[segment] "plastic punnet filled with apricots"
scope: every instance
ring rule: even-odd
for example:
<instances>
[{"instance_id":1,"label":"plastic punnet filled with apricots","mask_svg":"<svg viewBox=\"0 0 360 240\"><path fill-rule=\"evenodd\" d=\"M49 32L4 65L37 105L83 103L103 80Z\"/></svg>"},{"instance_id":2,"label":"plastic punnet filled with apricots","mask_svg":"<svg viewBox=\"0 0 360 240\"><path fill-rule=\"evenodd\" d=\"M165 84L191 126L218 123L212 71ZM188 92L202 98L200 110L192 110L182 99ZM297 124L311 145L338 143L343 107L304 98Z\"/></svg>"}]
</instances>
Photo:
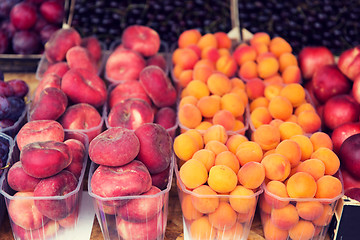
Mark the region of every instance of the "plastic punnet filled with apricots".
<instances>
[{"instance_id":1,"label":"plastic punnet filled with apricots","mask_svg":"<svg viewBox=\"0 0 360 240\"><path fill-rule=\"evenodd\" d=\"M237 134L228 134L225 128L221 125L213 125L201 133L195 129L190 129L177 136L174 140L173 148L178 160L175 170L177 180L178 194L181 204L184 223L184 232L188 234L189 239L219 240L230 239L247 239L249 234L259 196L262 192L261 185L265 178L265 169L260 162L263 153L260 147L254 146L245 135ZM241 158L243 152L255 154L251 156Z\"/></svg>"},{"instance_id":2,"label":"plastic punnet filled with apricots","mask_svg":"<svg viewBox=\"0 0 360 240\"><path fill-rule=\"evenodd\" d=\"M298 83L283 84L279 83L266 83L259 79L252 79L246 82L246 92L249 98L249 113L248 117L249 127L253 133L260 125L268 124L280 127L280 129L284 129L296 131L300 134L311 134L321 130L322 121L314 106L308 93L302 85Z\"/></svg>"},{"instance_id":3,"label":"plastic punnet filled with apricots","mask_svg":"<svg viewBox=\"0 0 360 240\"><path fill-rule=\"evenodd\" d=\"M259 79L267 83L281 83L285 84L294 83L301 83L301 74L297 59L297 57L293 54L291 45L286 40L279 36L272 38L265 32L256 32L249 41L240 43L233 51L232 55L236 62L238 67L237 74L239 77L245 81L252 79Z\"/></svg>"},{"instance_id":4,"label":"plastic punnet filled with apricots","mask_svg":"<svg viewBox=\"0 0 360 240\"><path fill-rule=\"evenodd\" d=\"M263 155L260 161L265 170L265 179L262 185L264 192L260 197L258 206L261 218L265 239L324 239L326 235L338 199L342 197L344 192L340 171L339 173L340 160L333 150L333 145L330 137L325 132L317 132L307 135L302 134L301 131L296 131L289 125L284 127L267 124L263 124L256 129L252 134L251 141L255 143L261 148Z\"/></svg>"}]
</instances>

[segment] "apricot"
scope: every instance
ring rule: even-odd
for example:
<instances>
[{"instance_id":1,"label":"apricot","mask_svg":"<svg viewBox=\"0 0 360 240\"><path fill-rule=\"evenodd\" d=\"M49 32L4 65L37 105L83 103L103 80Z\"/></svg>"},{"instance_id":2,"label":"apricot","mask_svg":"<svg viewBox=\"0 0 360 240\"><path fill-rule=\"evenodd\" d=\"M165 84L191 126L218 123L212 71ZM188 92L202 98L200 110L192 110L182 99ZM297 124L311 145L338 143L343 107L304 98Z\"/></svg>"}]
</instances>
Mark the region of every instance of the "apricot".
<instances>
[{"instance_id":1,"label":"apricot","mask_svg":"<svg viewBox=\"0 0 360 240\"><path fill-rule=\"evenodd\" d=\"M237 176L235 172L229 167L224 165L215 165L210 169L209 174L207 181L209 186L215 191L219 193L226 193L230 192L235 189L235 188L237 184Z\"/></svg>"},{"instance_id":2,"label":"apricot","mask_svg":"<svg viewBox=\"0 0 360 240\"><path fill-rule=\"evenodd\" d=\"M281 134L278 128L274 126L268 124L264 124L259 126L253 134L253 138L255 142L256 142L260 145L262 149L266 151L275 148L280 142L281 138Z\"/></svg>"},{"instance_id":3,"label":"apricot","mask_svg":"<svg viewBox=\"0 0 360 240\"><path fill-rule=\"evenodd\" d=\"M236 120L234 115L228 110L224 109L217 111L214 115L212 119L212 123L215 125L219 125L223 126L226 130L226 131L230 131L234 129Z\"/></svg>"},{"instance_id":4,"label":"apricot","mask_svg":"<svg viewBox=\"0 0 360 240\"><path fill-rule=\"evenodd\" d=\"M283 230L288 230L290 229L297 224L299 220L299 216L295 206L291 204L287 204L287 205L281 208L275 209L272 210L270 219L275 226Z\"/></svg>"},{"instance_id":5,"label":"apricot","mask_svg":"<svg viewBox=\"0 0 360 240\"><path fill-rule=\"evenodd\" d=\"M322 122L320 116L315 112L311 110L306 110L299 113L299 114L297 118L298 123L303 129L305 133L313 133L320 130L321 128Z\"/></svg>"},{"instance_id":6,"label":"apricot","mask_svg":"<svg viewBox=\"0 0 360 240\"><path fill-rule=\"evenodd\" d=\"M291 167L295 167L296 166L300 163L301 157L301 151L300 147L296 141L287 139L282 141L276 146L275 152L285 156L290 163Z\"/></svg>"},{"instance_id":7,"label":"apricot","mask_svg":"<svg viewBox=\"0 0 360 240\"><path fill-rule=\"evenodd\" d=\"M303 161L310 158L310 157L313 152L313 146L310 140L307 136L301 134L299 135L295 135L290 137L289 139L294 141L297 142L301 150L301 161Z\"/></svg>"},{"instance_id":8,"label":"apricot","mask_svg":"<svg viewBox=\"0 0 360 240\"><path fill-rule=\"evenodd\" d=\"M180 134L174 139L173 148L175 155L180 159L186 161L192 158L193 154L200 149L199 145L195 138L192 136L188 134Z\"/></svg>"},{"instance_id":9,"label":"apricot","mask_svg":"<svg viewBox=\"0 0 360 240\"><path fill-rule=\"evenodd\" d=\"M257 43L261 43L267 45L271 44L270 43L271 38L270 37L268 33L264 32L256 32L256 34L255 32L250 40L250 44L253 45Z\"/></svg>"},{"instance_id":10,"label":"apricot","mask_svg":"<svg viewBox=\"0 0 360 240\"><path fill-rule=\"evenodd\" d=\"M201 99L202 97L209 96L210 94L210 92L206 84L200 80L193 80L189 82L186 88L187 90L187 94L196 97L197 99Z\"/></svg>"},{"instance_id":11,"label":"apricot","mask_svg":"<svg viewBox=\"0 0 360 240\"><path fill-rule=\"evenodd\" d=\"M207 46L201 50L201 59L208 59L213 62L216 63L217 61L220 57L219 51L218 51L217 47L211 46Z\"/></svg>"},{"instance_id":12,"label":"apricot","mask_svg":"<svg viewBox=\"0 0 360 240\"><path fill-rule=\"evenodd\" d=\"M260 61L258 61L257 67L257 71L260 78L264 79L272 76L276 74L279 70L279 63L277 59L273 57L269 57L265 58Z\"/></svg>"},{"instance_id":13,"label":"apricot","mask_svg":"<svg viewBox=\"0 0 360 240\"><path fill-rule=\"evenodd\" d=\"M296 204L296 208L300 217L306 220L312 221L313 220L319 218L322 214L324 210L324 205L321 203L317 201L298 201Z\"/></svg>"},{"instance_id":14,"label":"apricot","mask_svg":"<svg viewBox=\"0 0 360 240\"><path fill-rule=\"evenodd\" d=\"M227 93L222 96L220 101L221 105L221 109L230 111L233 115L234 117L238 117L244 114L245 110L245 107L242 100L240 96L234 93Z\"/></svg>"},{"instance_id":15,"label":"apricot","mask_svg":"<svg viewBox=\"0 0 360 240\"><path fill-rule=\"evenodd\" d=\"M251 46L247 45L242 45L244 46L238 46L233 53L233 57L234 57L238 65L241 66L244 62L249 61L255 61L256 59L257 54L255 48Z\"/></svg>"},{"instance_id":16,"label":"apricot","mask_svg":"<svg viewBox=\"0 0 360 240\"><path fill-rule=\"evenodd\" d=\"M325 226L329 224L332 218L334 211L333 206L335 204L324 204L323 206L324 208L321 215L317 218L312 221L315 226Z\"/></svg>"},{"instance_id":17,"label":"apricot","mask_svg":"<svg viewBox=\"0 0 360 240\"><path fill-rule=\"evenodd\" d=\"M245 141L238 146L236 150L236 155L241 166L244 166L246 163L251 162L261 162L261 161L263 157L263 152L261 146L257 143L253 141Z\"/></svg>"},{"instance_id":18,"label":"apricot","mask_svg":"<svg viewBox=\"0 0 360 240\"><path fill-rule=\"evenodd\" d=\"M210 127L204 132L203 137L204 143L206 144L211 141L214 140L218 141L224 144L225 144L228 139L228 135L227 135L225 127L221 125L214 125Z\"/></svg>"},{"instance_id":19,"label":"apricot","mask_svg":"<svg viewBox=\"0 0 360 240\"><path fill-rule=\"evenodd\" d=\"M290 52L285 52L279 56L279 68L280 72L282 72L284 71L286 67L291 66L298 66L298 62L296 56Z\"/></svg>"},{"instance_id":20,"label":"apricot","mask_svg":"<svg viewBox=\"0 0 360 240\"><path fill-rule=\"evenodd\" d=\"M190 220L194 220L199 218L203 216L204 215L200 212L193 206L191 198L191 195L187 194L183 194L183 196L181 200L181 205L182 213L185 219Z\"/></svg>"},{"instance_id":21,"label":"apricot","mask_svg":"<svg viewBox=\"0 0 360 240\"><path fill-rule=\"evenodd\" d=\"M325 147L331 149L329 150L333 150L333 143L331 138L327 133L323 132L316 132L312 134L311 133L310 140L313 145L314 151L318 150L321 147Z\"/></svg>"},{"instance_id":22,"label":"apricot","mask_svg":"<svg viewBox=\"0 0 360 240\"><path fill-rule=\"evenodd\" d=\"M245 89L249 99L251 100L264 96L265 84L261 79L257 78L252 78L254 79L249 79L246 83L246 89Z\"/></svg>"},{"instance_id":23,"label":"apricot","mask_svg":"<svg viewBox=\"0 0 360 240\"><path fill-rule=\"evenodd\" d=\"M273 119L267 107L266 107L261 106L256 108L250 113L250 117L251 123L255 129L259 128L260 126L265 124L269 124L272 120Z\"/></svg>"},{"instance_id":24,"label":"apricot","mask_svg":"<svg viewBox=\"0 0 360 240\"><path fill-rule=\"evenodd\" d=\"M340 161L338 157L333 151L328 148L324 147L321 147L312 153L311 158L315 158L320 160L324 163L325 167L325 174L331 175L335 174L338 170L340 166Z\"/></svg>"},{"instance_id":25,"label":"apricot","mask_svg":"<svg viewBox=\"0 0 360 240\"><path fill-rule=\"evenodd\" d=\"M291 103L294 108L298 107L299 106L304 103L306 95L305 90L302 85L301 85L297 83L290 83L292 84L288 84L281 89L280 94L282 96L287 98Z\"/></svg>"},{"instance_id":26,"label":"apricot","mask_svg":"<svg viewBox=\"0 0 360 240\"><path fill-rule=\"evenodd\" d=\"M317 191L317 185L315 180L309 173L305 172L298 172L293 175L287 180L286 189L287 187L288 195L292 198L310 198L314 197Z\"/></svg>"},{"instance_id":27,"label":"apricot","mask_svg":"<svg viewBox=\"0 0 360 240\"><path fill-rule=\"evenodd\" d=\"M247 163L243 165L237 173L238 180L240 184L249 189L257 189L262 184L265 179L265 169L264 167L261 163L257 162L247 162Z\"/></svg>"},{"instance_id":28,"label":"apricot","mask_svg":"<svg viewBox=\"0 0 360 240\"><path fill-rule=\"evenodd\" d=\"M302 128L299 124L292 122L284 122L279 125L278 129L280 133L280 136L281 140L289 139L293 136L298 135L303 135L304 133L303 129Z\"/></svg>"},{"instance_id":29,"label":"apricot","mask_svg":"<svg viewBox=\"0 0 360 240\"><path fill-rule=\"evenodd\" d=\"M198 40L197 44L200 48L202 50L207 47L212 47L217 48L218 46L217 40L213 33L208 33L204 35Z\"/></svg>"},{"instance_id":30,"label":"apricot","mask_svg":"<svg viewBox=\"0 0 360 240\"><path fill-rule=\"evenodd\" d=\"M288 232L287 230L283 230L275 226L270 219L263 222L263 228L265 239L270 240L284 240L288 239Z\"/></svg>"},{"instance_id":31,"label":"apricot","mask_svg":"<svg viewBox=\"0 0 360 240\"><path fill-rule=\"evenodd\" d=\"M217 239L220 240L229 240L234 239L243 235L243 225L237 222L236 222L232 228L226 230L220 229L218 229L217 234Z\"/></svg>"},{"instance_id":32,"label":"apricot","mask_svg":"<svg viewBox=\"0 0 360 240\"><path fill-rule=\"evenodd\" d=\"M201 161L195 159L191 159L187 161L180 167L179 175L181 180L187 188L192 189L193 189L205 183L208 179L208 174L207 170L205 166Z\"/></svg>"},{"instance_id":33,"label":"apricot","mask_svg":"<svg viewBox=\"0 0 360 240\"><path fill-rule=\"evenodd\" d=\"M282 76L283 82L284 84L299 83L301 82L301 71L299 67L297 66L287 66L282 73L281 78Z\"/></svg>"},{"instance_id":34,"label":"apricot","mask_svg":"<svg viewBox=\"0 0 360 240\"><path fill-rule=\"evenodd\" d=\"M225 144L216 140L212 140L208 142L205 145L205 149L209 150L213 152L214 152L215 155L217 155L222 152L225 151L229 150L228 149Z\"/></svg>"},{"instance_id":35,"label":"apricot","mask_svg":"<svg viewBox=\"0 0 360 240\"><path fill-rule=\"evenodd\" d=\"M317 188L315 196L317 198L325 198L330 199L335 198L341 195L343 188L341 181L337 178L333 176L329 175L325 175L320 178L316 181Z\"/></svg>"},{"instance_id":36,"label":"apricot","mask_svg":"<svg viewBox=\"0 0 360 240\"><path fill-rule=\"evenodd\" d=\"M206 65L198 65L193 67L195 68L192 71L192 79L200 80L201 81L205 83L206 83L210 75L214 73L213 72L214 70L210 67Z\"/></svg>"},{"instance_id":37,"label":"apricot","mask_svg":"<svg viewBox=\"0 0 360 240\"><path fill-rule=\"evenodd\" d=\"M297 167L296 171L299 172L306 172L310 174L316 181L323 176L324 176L325 172L325 166L323 162L321 160L317 159L307 159L299 164Z\"/></svg>"},{"instance_id":38,"label":"apricot","mask_svg":"<svg viewBox=\"0 0 360 240\"><path fill-rule=\"evenodd\" d=\"M235 172L233 173L238 173L240 166L239 162L235 154L230 151L226 151L222 152L217 155L216 156L215 161L215 165L223 165L227 166L233 170Z\"/></svg>"},{"instance_id":39,"label":"apricot","mask_svg":"<svg viewBox=\"0 0 360 240\"><path fill-rule=\"evenodd\" d=\"M244 79L249 80L247 79L257 78L258 76L257 63L254 61L245 61L240 67L238 73L241 78Z\"/></svg>"},{"instance_id":40,"label":"apricot","mask_svg":"<svg viewBox=\"0 0 360 240\"><path fill-rule=\"evenodd\" d=\"M229 201L232 208L237 212L241 214L249 213L252 214L254 213L257 201L253 191L244 187L240 185L238 185L230 192L230 196Z\"/></svg>"},{"instance_id":41,"label":"apricot","mask_svg":"<svg viewBox=\"0 0 360 240\"><path fill-rule=\"evenodd\" d=\"M237 70L237 64L235 60L232 56L228 55L224 55L219 57L216 62L216 70L224 74L229 77L230 77L234 76Z\"/></svg>"},{"instance_id":42,"label":"apricot","mask_svg":"<svg viewBox=\"0 0 360 240\"><path fill-rule=\"evenodd\" d=\"M218 207L214 212L210 213L209 214L209 221L212 226L213 227L219 230L227 230L231 228L235 225L237 219L237 215L229 203L225 202L220 202Z\"/></svg>"},{"instance_id":43,"label":"apricot","mask_svg":"<svg viewBox=\"0 0 360 240\"><path fill-rule=\"evenodd\" d=\"M231 40L228 35L224 32L217 32L215 33L214 34L214 35L217 41L217 44L218 48L223 48L230 49L230 48L232 44Z\"/></svg>"},{"instance_id":44,"label":"apricot","mask_svg":"<svg viewBox=\"0 0 360 240\"><path fill-rule=\"evenodd\" d=\"M313 224L311 222L303 220L300 220L293 228L289 230L289 236L294 240L307 240L312 239L315 233L315 228Z\"/></svg>"},{"instance_id":45,"label":"apricot","mask_svg":"<svg viewBox=\"0 0 360 240\"><path fill-rule=\"evenodd\" d=\"M210 96L205 96L199 99L196 105L200 111L203 117L207 118L211 118L220 110L221 106L221 99L219 98L214 97L214 95Z\"/></svg>"},{"instance_id":46,"label":"apricot","mask_svg":"<svg viewBox=\"0 0 360 240\"><path fill-rule=\"evenodd\" d=\"M285 156L282 155L277 153L273 153L264 157L261 162L265 169L265 175L267 179L283 181L289 176L291 167L290 163Z\"/></svg>"},{"instance_id":47,"label":"apricot","mask_svg":"<svg viewBox=\"0 0 360 240\"><path fill-rule=\"evenodd\" d=\"M290 53L292 52L292 48L290 44L284 39L281 37L275 37L270 40L269 48L270 52L272 52L276 57L280 57L282 54L287 52Z\"/></svg>"},{"instance_id":48,"label":"apricot","mask_svg":"<svg viewBox=\"0 0 360 240\"><path fill-rule=\"evenodd\" d=\"M280 96L274 96L270 101L268 107L270 113L273 118L281 119L281 120L285 121L292 115L293 111L293 107L291 103L286 97Z\"/></svg>"},{"instance_id":49,"label":"apricot","mask_svg":"<svg viewBox=\"0 0 360 240\"><path fill-rule=\"evenodd\" d=\"M218 207L219 205L219 198L216 197L217 193L207 185L201 185L192 190L191 200L193 205L195 209L201 213L206 214L214 212Z\"/></svg>"},{"instance_id":50,"label":"apricot","mask_svg":"<svg viewBox=\"0 0 360 240\"><path fill-rule=\"evenodd\" d=\"M279 96L281 91L283 87L282 84L270 84L266 85L264 92L264 96L268 99L268 101L272 100L274 97Z\"/></svg>"},{"instance_id":51,"label":"apricot","mask_svg":"<svg viewBox=\"0 0 360 240\"><path fill-rule=\"evenodd\" d=\"M250 112L254 112L252 111L259 107L263 107L267 108L269 103L269 100L265 97L261 97L257 98L252 101L251 102L249 106L250 108Z\"/></svg>"},{"instance_id":52,"label":"apricot","mask_svg":"<svg viewBox=\"0 0 360 240\"><path fill-rule=\"evenodd\" d=\"M196 29L188 29L190 30L186 30L180 34L178 40L178 44L179 48L184 48L192 44L197 44L197 43L201 37L201 33Z\"/></svg>"},{"instance_id":53,"label":"apricot","mask_svg":"<svg viewBox=\"0 0 360 240\"><path fill-rule=\"evenodd\" d=\"M207 170L208 171L209 171L211 167L215 165L215 154L211 151L207 149L201 149L197 151L196 151L192 157L194 159L201 161L205 166Z\"/></svg>"},{"instance_id":54,"label":"apricot","mask_svg":"<svg viewBox=\"0 0 360 240\"><path fill-rule=\"evenodd\" d=\"M185 87L187 86L189 82L193 80L193 70L191 69L187 69L189 70L185 70L181 71L178 77L178 82L181 87Z\"/></svg>"},{"instance_id":55,"label":"apricot","mask_svg":"<svg viewBox=\"0 0 360 240\"><path fill-rule=\"evenodd\" d=\"M289 200L286 200L290 197L289 196L287 192L286 186L283 182L274 180L270 181L266 184L266 189L264 193L264 198L268 204L269 204L274 208L281 208L289 204Z\"/></svg>"},{"instance_id":56,"label":"apricot","mask_svg":"<svg viewBox=\"0 0 360 240\"><path fill-rule=\"evenodd\" d=\"M198 126L201 122L202 120L202 116L200 111L195 105L191 104L184 104L178 111L178 115L179 123L188 128L194 128Z\"/></svg>"},{"instance_id":57,"label":"apricot","mask_svg":"<svg viewBox=\"0 0 360 240\"><path fill-rule=\"evenodd\" d=\"M239 134L235 134L230 136L229 135L227 142L226 140L226 145L229 150L230 151L235 154L236 154L238 146L242 143L248 141L248 138L246 136Z\"/></svg>"},{"instance_id":58,"label":"apricot","mask_svg":"<svg viewBox=\"0 0 360 240\"><path fill-rule=\"evenodd\" d=\"M213 228L212 227L209 221L208 216L204 216L200 218L193 221L190 226L190 233L192 238L195 239L207 239L211 240L215 239L216 234L216 230Z\"/></svg>"},{"instance_id":59,"label":"apricot","mask_svg":"<svg viewBox=\"0 0 360 240\"><path fill-rule=\"evenodd\" d=\"M231 88L232 88L230 80L225 74L216 72L212 74L211 74L208 79L207 82L208 87L211 93L217 95L221 96L229 92L230 92Z\"/></svg>"}]
</instances>

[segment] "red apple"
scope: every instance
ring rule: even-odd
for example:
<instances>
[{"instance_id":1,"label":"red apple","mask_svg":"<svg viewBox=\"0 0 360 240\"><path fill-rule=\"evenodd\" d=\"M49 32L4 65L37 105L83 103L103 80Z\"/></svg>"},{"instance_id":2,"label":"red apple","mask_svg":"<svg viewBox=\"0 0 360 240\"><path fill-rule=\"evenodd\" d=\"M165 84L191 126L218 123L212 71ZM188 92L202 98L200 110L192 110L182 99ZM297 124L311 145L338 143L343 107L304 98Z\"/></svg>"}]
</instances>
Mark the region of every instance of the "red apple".
<instances>
[{"instance_id":1,"label":"red apple","mask_svg":"<svg viewBox=\"0 0 360 240\"><path fill-rule=\"evenodd\" d=\"M339 155L340 160L343 167L345 169L356 179L360 179L360 135L359 133L351 136L346 139L343 143L340 148Z\"/></svg>"},{"instance_id":2,"label":"red apple","mask_svg":"<svg viewBox=\"0 0 360 240\"><path fill-rule=\"evenodd\" d=\"M315 72L312 79L314 95L320 102L325 103L329 99L334 96L341 94L346 94L350 92L351 86L350 82L342 73L337 67L336 65L325 65L318 68Z\"/></svg>"},{"instance_id":3,"label":"red apple","mask_svg":"<svg viewBox=\"0 0 360 240\"><path fill-rule=\"evenodd\" d=\"M349 122L355 122L359 120L360 109L359 105L351 95L342 94L333 97L328 100L324 106L323 119L325 126L332 130L344 123Z\"/></svg>"},{"instance_id":4,"label":"red apple","mask_svg":"<svg viewBox=\"0 0 360 240\"><path fill-rule=\"evenodd\" d=\"M149 27L145 26L134 25L127 27L124 31L122 35L122 41L124 48L131 49L138 52L144 56L147 57L154 55L159 51L160 45L160 38L158 33L154 30Z\"/></svg>"},{"instance_id":5,"label":"red apple","mask_svg":"<svg viewBox=\"0 0 360 240\"><path fill-rule=\"evenodd\" d=\"M340 149L342 143L349 137L355 134L360 133L360 122L349 122L342 124L334 129L332 132L331 137L333 144L334 150L337 154Z\"/></svg>"},{"instance_id":6,"label":"red apple","mask_svg":"<svg viewBox=\"0 0 360 240\"><path fill-rule=\"evenodd\" d=\"M335 63L334 57L330 50L327 48L323 46L312 47L308 46L309 47L304 47L300 52L298 58L300 68L302 72L303 77L306 79L311 79L313 75L315 72L315 70L322 66Z\"/></svg>"},{"instance_id":7,"label":"red apple","mask_svg":"<svg viewBox=\"0 0 360 240\"><path fill-rule=\"evenodd\" d=\"M349 79L354 80L360 71L360 45L355 47L347 50L341 53L339 57L338 64L339 69L342 71L344 75L346 75Z\"/></svg>"},{"instance_id":8,"label":"red apple","mask_svg":"<svg viewBox=\"0 0 360 240\"><path fill-rule=\"evenodd\" d=\"M352 188L360 188L360 179L357 179L352 176L347 169L345 169L342 165L341 170L341 172L343 180L343 184L344 188L345 191Z\"/></svg>"}]
</instances>

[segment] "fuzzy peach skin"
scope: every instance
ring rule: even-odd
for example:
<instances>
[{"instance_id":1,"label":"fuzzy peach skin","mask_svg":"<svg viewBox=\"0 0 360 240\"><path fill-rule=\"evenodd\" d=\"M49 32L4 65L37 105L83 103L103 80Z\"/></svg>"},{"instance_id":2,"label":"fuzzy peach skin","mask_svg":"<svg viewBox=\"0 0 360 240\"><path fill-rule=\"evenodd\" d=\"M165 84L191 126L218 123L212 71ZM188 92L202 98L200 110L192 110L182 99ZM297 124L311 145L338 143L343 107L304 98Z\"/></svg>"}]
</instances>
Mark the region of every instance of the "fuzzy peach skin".
<instances>
[{"instance_id":1,"label":"fuzzy peach skin","mask_svg":"<svg viewBox=\"0 0 360 240\"><path fill-rule=\"evenodd\" d=\"M63 196L75 190L77 186L78 182L75 176L69 171L64 170L59 173L55 175L41 180L34 190L34 197L50 197ZM35 205L42 214L49 218L53 220L58 220L63 219L70 215L74 210L77 203L78 194L74 194L70 196L63 199L54 200L36 199L34 201Z\"/></svg>"},{"instance_id":2,"label":"fuzzy peach skin","mask_svg":"<svg viewBox=\"0 0 360 240\"><path fill-rule=\"evenodd\" d=\"M33 142L42 141L48 141L52 140L61 142L64 141L64 134L65 136L64 130L62 126L59 122L52 120L37 120L35 121L31 121L26 123L19 131L16 138L16 142L20 151L22 150L23 146Z\"/></svg>"},{"instance_id":3,"label":"fuzzy peach skin","mask_svg":"<svg viewBox=\"0 0 360 240\"><path fill-rule=\"evenodd\" d=\"M49 239L56 235L60 227L58 222L54 221L49 221L41 227L37 229L35 229L27 230L15 224L12 225L12 229L15 236L23 240L47 239Z\"/></svg>"},{"instance_id":4,"label":"fuzzy peach skin","mask_svg":"<svg viewBox=\"0 0 360 240\"><path fill-rule=\"evenodd\" d=\"M82 142L76 139L69 139L63 142L69 147L70 154L72 160L69 166L64 169L67 170L72 173L73 173L76 178L79 179L81 174L83 165L84 159L87 153L87 149L86 148Z\"/></svg>"},{"instance_id":5,"label":"fuzzy peach skin","mask_svg":"<svg viewBox=\"0 0 360 240\"><path fill-rule=\"evenodd\" d=\"M60 89L61 87L61 77L58 75L54 73L50 73L46 75L45 75L39 83L35 90L34 94L33 101L36 102L39 100L41 93L45 88L52 87Z\"/></svg>"},{"instance_id":6,"label":"fuzzy peach skin","mask_svg":"<svg viewBox=\"0 0 360 240\"><path fill-rule=\"evenodd\" d=\"M13 190L18 191L25 191L23 192L30 191L34 191L35 187L39 183L41 179L33 177L29 175L23 170L22 165L20 161L18 161L10 167L7 177L7 181L9 185Z\"/></svg>"},{"instance_id":7,"label":"fuzzy peach skin","mask_svg":"<svg viewBox=\"0 0 360 240\"><path fill-rule=\"evenodd\" d=\"M127 164L133 160L138 155L140 148L140 144L139 140L133 131L122 127L115 127L106 130L97 136L90 142L89 147L89 156L92 161L98 164L115 167L120 166Z\"/></svg>"},{"instance_id":8,"label":"fuzzy peach skin","mask_svg":"<svg viewBox=\"0 0 360 240\"><path fill-rule=\"evenodd\" d=\"M55 74L62 78L65 73L69 70L69 66L68 66L67 62L63 61L49 65L48 67L44 73L42 77L42 79L45 78L46 75L51 74Z\"/></svg>"},{"instance_id":9,"label":"fuzzy peach skin","mask_svg":"<svg viewBox=\"0 0 360 240\"><path fill-rule=\"evenodd\" d=\"M71 158L69 148L66 144L62 142L52 141L45 141L43 142L35 142L25 145L20 153L20 160L22 164L24 171L31 176L38 178L44 178L52 176L58 173L71 164Z\"/></svg>"},{"instance_id":10,"label":"fuzzy peach skin","mask_svg":"<svg viewBox=\"0 0 360 240\"><path fill-rule=\"evenodd\" d=\"M95 107L99 107L103 105L107 98L107 91L106 86L104 82L101 78L91 71L87 69L79 68L74 68L76 69L71 69L65 73L62 79L61 84L61 88L73 103L87 103Z\"/></svg>"},{"instance_id":11,"label":"fuzzy peach skin","mask_svg":"<svg viewBox=\"0 0 360 240\"><path fill-rule=\"evenodd\" d=\"M104 198L138 195L148 191L152 185L150 174L148 170L145 165L141 162L137 160L134 160L129 163L125 165L118 167L113 167L101 165L96 169L91 179L91 184L92 192L97 195ZM126 203L126 201L114 201L113 204L116 205L120 205ZM107 201L105 203L109 204L113 201Z\"/></svg>"}]
</instances>

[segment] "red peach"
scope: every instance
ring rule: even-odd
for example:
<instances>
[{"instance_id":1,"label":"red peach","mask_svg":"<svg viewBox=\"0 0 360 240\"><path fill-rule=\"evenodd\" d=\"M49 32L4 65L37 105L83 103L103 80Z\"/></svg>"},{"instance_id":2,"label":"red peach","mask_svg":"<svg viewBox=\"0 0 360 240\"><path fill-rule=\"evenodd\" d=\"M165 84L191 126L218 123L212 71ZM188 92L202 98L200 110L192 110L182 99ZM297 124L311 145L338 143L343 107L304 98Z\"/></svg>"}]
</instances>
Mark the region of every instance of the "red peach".
<instances>
[{"instance_id":1,"label":"red peach","mask_svg":"<svg viewBox=\"0 0 360 240\"><path fill-rule=\"evenodd\" d=\"M27 191L34 191L35 187L39 183L41 179L33 177L29 175L23 170L20 160L13 165L9 169L7 177L7 181L9 185L13 190L26 192Z\"/></svg>"}]
</instances>

